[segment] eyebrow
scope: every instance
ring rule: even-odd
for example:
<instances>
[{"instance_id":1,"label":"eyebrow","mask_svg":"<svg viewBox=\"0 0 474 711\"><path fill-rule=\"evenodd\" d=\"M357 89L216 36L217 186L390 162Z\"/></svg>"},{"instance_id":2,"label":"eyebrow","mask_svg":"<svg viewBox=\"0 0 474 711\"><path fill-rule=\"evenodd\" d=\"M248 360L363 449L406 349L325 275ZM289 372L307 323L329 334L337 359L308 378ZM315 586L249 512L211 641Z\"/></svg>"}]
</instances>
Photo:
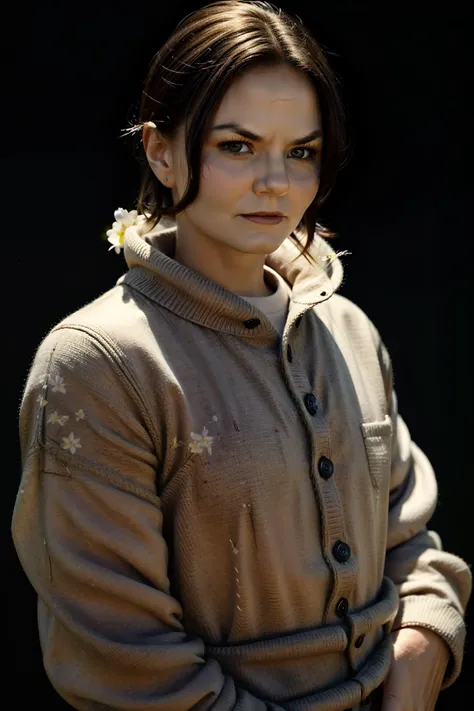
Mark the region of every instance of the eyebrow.
<instances>
[{"instance_id":1,"label":"eyebrow","mask_svg":"<svg viewBox=\"0 0 474 711\"><path fill-rule=\"evenodd\" d=\"M263 138L245 128L239 124L231 123L222 124L212 127L211 131L230 129L242 136L257 142L263 140ZM303 143L307 143L322 136L322 132L320 129L316 129L309 134L291 142L298 144Z\"/></svg>"}]
</instances>

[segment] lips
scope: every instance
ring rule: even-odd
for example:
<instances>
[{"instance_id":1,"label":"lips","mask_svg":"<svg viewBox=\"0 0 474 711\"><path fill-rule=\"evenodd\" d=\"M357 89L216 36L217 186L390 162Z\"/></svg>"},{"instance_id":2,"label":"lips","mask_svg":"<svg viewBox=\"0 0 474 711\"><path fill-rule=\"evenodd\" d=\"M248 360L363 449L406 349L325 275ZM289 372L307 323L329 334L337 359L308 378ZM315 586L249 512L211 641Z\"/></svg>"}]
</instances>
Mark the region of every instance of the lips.
<instances>
[{"instance_id":1,"label":"lips","mask_svg":"<svg viewBox=\"0 0 474 711\"><path fill-rule=\"evenodd\" d=\"M272 225L278 224L284 219L284 215L272 214L274 215L264 214L242 214L241 216L245 219L254 223L259 223L263 224Z\"/></svg>"}]
</instances>

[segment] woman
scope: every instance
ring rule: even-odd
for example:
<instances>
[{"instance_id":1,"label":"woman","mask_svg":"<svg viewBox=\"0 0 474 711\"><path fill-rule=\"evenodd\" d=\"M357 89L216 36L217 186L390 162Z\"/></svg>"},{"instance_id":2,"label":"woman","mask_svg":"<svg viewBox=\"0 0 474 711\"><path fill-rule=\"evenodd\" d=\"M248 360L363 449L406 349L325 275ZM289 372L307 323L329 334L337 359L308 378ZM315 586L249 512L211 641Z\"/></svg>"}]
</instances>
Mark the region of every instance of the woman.
<instances>
[{"instance_id":1,"label":"woman","mask_svg":"<svg viewBox=\"0 0 474 711\"><path fill-rule=\"evenodd\" d=\"M461 668L465 630L463 616L472 585L467 563L443 550L438 535L426 527L437 502L436 480L430 462L414 443L397 409L390 358L376 328L359 308L337 293L344 270L316 216L333 183L344 154L342 110L336 82L317 43L298 21L267 4L231 1L210 4L185 18L156 56L145 84L139 122L146 164L137 217L120 209L108 238L117 252L123 247L128 270L116 286L59 323L39 345L22 399L20 427L24 471L13 519L14 540L22 565L38 594L40 636L46 671L57 692L77 710L118 709L125 711L244 710L332 711L365 707L387 711L432 709L439 691L453 683ZM165 230L159 219L173 220Z\"/></svg>"}]
</instances>

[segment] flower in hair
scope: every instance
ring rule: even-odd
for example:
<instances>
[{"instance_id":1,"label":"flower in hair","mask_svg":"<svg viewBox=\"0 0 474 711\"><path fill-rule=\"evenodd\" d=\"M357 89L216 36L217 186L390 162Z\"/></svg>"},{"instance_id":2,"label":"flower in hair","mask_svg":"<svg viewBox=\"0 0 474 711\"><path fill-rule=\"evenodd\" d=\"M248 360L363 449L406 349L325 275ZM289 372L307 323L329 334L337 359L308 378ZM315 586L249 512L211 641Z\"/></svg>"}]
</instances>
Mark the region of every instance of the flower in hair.
<instances>
[{"instance_id":1,"label":"flower in hair","mask_svg":"<svg viewBox=\"0 0 474 711\"><path fill-rule=\"evenodd\" d=\"M133 210L129 211L123 208L118 208L114 213L115 220L113 223L112 228L107 231L107 240L112 245L109 250L115 249L115 253L119 254L124 245L125 235L127 229L132 226L139 225L146 221L146 217L142 215L138 215L137 210Z\"/></svg>"}]
</instances>

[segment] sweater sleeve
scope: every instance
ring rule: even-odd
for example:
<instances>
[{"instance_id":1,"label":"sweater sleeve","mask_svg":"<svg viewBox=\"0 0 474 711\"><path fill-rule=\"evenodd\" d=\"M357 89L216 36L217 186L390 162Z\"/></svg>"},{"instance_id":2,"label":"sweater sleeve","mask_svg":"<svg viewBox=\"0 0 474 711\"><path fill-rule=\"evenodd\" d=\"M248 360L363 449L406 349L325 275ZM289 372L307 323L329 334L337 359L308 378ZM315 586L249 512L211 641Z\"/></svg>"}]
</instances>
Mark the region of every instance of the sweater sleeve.
<instances>
[{"instance_id":1,"label":"sweater sleeve","mask_svg":"<svg viewBox=\"0 0 474 711\"><path fill-rule=\"evenodd\" d=\"M398 410L391 359L383 342L379 338L379 354L393 428L390 499L385 573L395 584L399 592L400 606L392 630L414 626L428 628L441 636L451 651L450 659L440 689L448 688L457 678L461 670L465 638L464 616L472 588L472 575L468 564L459 557L443 549L440 537L436 532L427 528L438 502L438 488L435 474L429 459L411 438L409 430Z\"/></svg>"},{"instance_id":2,"label":"sweater sleeve","mask_svg":"<svg viewBox=\"0 0 474 711\"><path fill-rule=\"evenodd\" d=\"M204 641L187 633L182 624L183 610L178 600L171 596L167 573L168 551L162 532L162 513L154 482L159 465L151 422L137 383L126 362L111 354L106 343L79 329L61 328L50 333L39 346L27 381L20 409L20 432L23 472L13 515L12 533L19 559L38 596L39 633L46 673L57 692L77 710L92 711L105 708L123 711L184 711L191 708L218 711L280 711L280 706L259 699L236 685L215 660L207 657Z\"/></svg>"}]
</instances>

